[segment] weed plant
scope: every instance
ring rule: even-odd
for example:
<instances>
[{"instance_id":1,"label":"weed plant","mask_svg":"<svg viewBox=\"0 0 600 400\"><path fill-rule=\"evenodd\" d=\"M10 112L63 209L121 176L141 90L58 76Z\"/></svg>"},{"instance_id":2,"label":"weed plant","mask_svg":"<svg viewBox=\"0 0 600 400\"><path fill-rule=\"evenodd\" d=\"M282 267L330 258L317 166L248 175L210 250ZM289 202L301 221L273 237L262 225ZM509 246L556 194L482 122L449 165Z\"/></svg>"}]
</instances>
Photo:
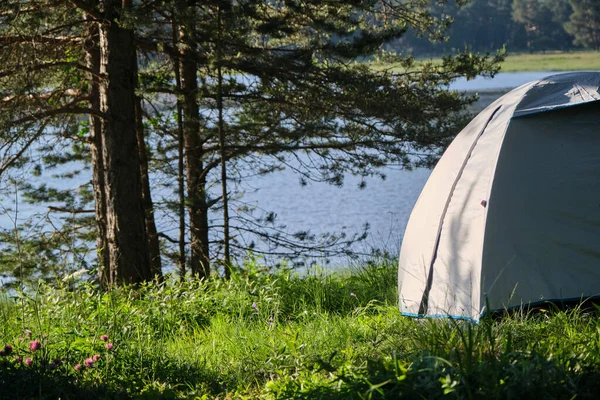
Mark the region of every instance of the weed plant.
<instances>
[{"instance_id":1,"label":"weed plant","mask_svg":"<svg viewBox=\"0 0 600 400\"><path fill-rule=\"evenodd\" d=\"M499 319L484 319L478 324L449 320L417 320L401 316L397 308L396 263L384 260L337 273L316 269L300 275L286 268L270 273L251 260L228 281L216 278L209 281L180 283L173 279L136 288L120 288L104 293L91 284L81 284L76 288L44 286L0 300L0 399L205 399L212 398L315 399L476 398L595 398L600 391L600 324L594 313L576 309L567 311L553 310L532 315L512 314Z\"/></svg>"}]
</instances>

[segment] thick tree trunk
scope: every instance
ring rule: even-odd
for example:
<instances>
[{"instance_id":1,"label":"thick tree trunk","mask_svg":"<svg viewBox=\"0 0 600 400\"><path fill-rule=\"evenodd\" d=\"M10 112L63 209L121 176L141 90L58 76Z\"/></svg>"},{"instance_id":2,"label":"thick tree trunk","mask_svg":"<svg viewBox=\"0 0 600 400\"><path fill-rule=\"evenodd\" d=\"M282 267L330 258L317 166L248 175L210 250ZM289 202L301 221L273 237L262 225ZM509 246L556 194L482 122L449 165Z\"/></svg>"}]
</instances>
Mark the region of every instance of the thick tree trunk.
<instances>
[{"instance_id":1,"label":"thick tree trunk","mask_svg":"<svg viewBox=\"0 0 600 400\"><path fill-rule=\"evenodd\" d=\"M148 241L150 264L150 268L153 278L161 281L163 277L160 252L160 246L154 216L154 209L151 195L148 170L148 162L147 158L143 124L141 99L138 95L136 98L136 128L137 144L139 152L143 204L145 213L145 224Z\"/></svg>"},{"instance_id":2,"label":"thick tree trunk","mask_svg":"<svg viewBox=\"0 0 600 400\"><path fill-rule=\"evenodd\" d=\"M95 212L98 232L97 243L98 262L99 266L98 271L101 284L106 287L108 281L108 276L105 269L109 264L108 250L106 232L106 196L104 188L104 170L102 156L101 127L101 121L97 116L90 115L89 119L91 160L92 170L92 180L95 204ZM87 67L95 72L87 74L89 98L90 97L89 105L91 109L100 110L99 78L100 68L99 29L98 24L92 23L88 30L88 36L85 43L86 61Z\"/></svg>"},{"instance_id":3,"label":"thick tree trunk","mask_svg":"<svg viewBox=\"0 0 600 400\"><path fill-rule=\"evenodd\" d=\"M100 87L100 110L109 117L102 121L102 132L101 139L106 201L106 235L108 251L108 285L123 283L137 283L153 279L149 259L148 239L146 232L141 180L139 154L137 143L135 110L136 66L136 55L133 30L120 27L121 2L116 0L105 0L103 10L105 18L101 25L100 33L101 73L104 78Z\"/></svg>"},{"instance_id":4,"label":"thick tree trunk","mask_svg":"<svg viewBox=\"0 0 600 400\"><path fill-rule=\"evenodd\" d=\"M182 105L184 121L184 142L186 162L186 177L188 197L188 207L190 219L191 247L190 267L192 273L200 278L208 278L210 273L208 210L206 188L206 178L203 163L203 142L200 136L200 123L199 119L197 71L198 66L193 54L194 43L192 35L194 31L193 2L178 2L180 15L186 16L185 22L181 24L180 35L180 42L184 44L180 52L181 84L183 99Z\"/></svg>"}]
</instances>

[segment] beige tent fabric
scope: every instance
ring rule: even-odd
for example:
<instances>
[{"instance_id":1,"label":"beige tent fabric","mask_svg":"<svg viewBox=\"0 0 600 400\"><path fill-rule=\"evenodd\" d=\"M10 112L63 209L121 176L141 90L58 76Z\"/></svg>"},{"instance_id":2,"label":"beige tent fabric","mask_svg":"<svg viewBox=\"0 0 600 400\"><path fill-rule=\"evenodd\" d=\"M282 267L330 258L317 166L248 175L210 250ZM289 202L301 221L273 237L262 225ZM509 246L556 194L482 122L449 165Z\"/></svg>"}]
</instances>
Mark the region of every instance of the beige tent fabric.
<instances>
[{"instance_id":1,"label":"beige tent fabric","mask_svg":"<svg viewBox=\"0 0 600 400\"><path fill-rule=\"evenodd\" d=\"M492 309L518 306L523 303L562 299L577 299L600 295L600 102L513 120L505 136L494 179L487 218L483 256L485 278L482 287Z\"/></svg>"},{"instance_id":2,"label":"beige tent fabric","mask_svg":"<svg viewBox=\"0 0 600 400\"><path fill-rule=\"evenodd\" d=\"M494 308L502 308L539 300L540 296L555 296L546 298L567 298L555 290L549 290L553 283L535 285L529 284L515 292L515 282L524 282L529 279L540 282L541 278L522 278L527 269L524 263L532 261L509 250L517 242L501 240L505 235L519 237L513 232L507 231L502 222L512 218L508 211L522 210L516 220L526 220L530 215L530 211L513 202L510 210L503 207L493 208L505 198L518 198L522 189L511 180L512 174L521 175L522 170L534 171L526 162L542 165L539 160L547 160L548 139L538 134L541 121L548 121L553 114L562 121L555 135L567 141L560 133L568 131L570 117L559 109L599 100L598 88L600 80L600 73L577 73L552 76L517 88L496 101L474 119L457 137L449 147L432 173L413 210L403 240L399 264L400 308L405 315L449 316L477 320L485 310L486 298ZM517 146L524 155L518 162L510 157ZM580 286L573 285L569 292L594 294L588 286L585 291L579 290ZM590 131L590 122L581 120L577 125ZM540 174L546 174L540 166L530 178L534 180ZM579 234L575 234L567 246L575 246ZM505 186L495 183L499 173ZM577 144L570 150L573 157L577 152ZM595 283L600 287L600 271ZM590 179L600 180L600 173ZM600 132L596 132L597 140L600 144ZM540 229L548 228L536 221ZM571 276L571 280L577 280L576 274ZM537 219L549 217L541 214ZM565 207L564 202L555 206ZM570 174L568 166L564 173ZM510 142L504 137L509 134ZM544 267L529 266L533 269ZM531 188L531 182L525 181Z\"/></svg>"}]
</instances>

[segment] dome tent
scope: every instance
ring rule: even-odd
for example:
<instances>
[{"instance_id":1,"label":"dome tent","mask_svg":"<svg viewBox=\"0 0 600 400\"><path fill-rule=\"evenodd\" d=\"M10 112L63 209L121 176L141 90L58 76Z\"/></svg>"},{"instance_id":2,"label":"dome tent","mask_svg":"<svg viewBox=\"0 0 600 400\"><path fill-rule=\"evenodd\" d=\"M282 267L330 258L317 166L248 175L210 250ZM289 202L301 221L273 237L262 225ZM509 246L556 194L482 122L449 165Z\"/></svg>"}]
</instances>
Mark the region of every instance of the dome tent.
<instances>
[{"instance_id":1,"label":"dome tent","mask_svg":"<svg viewBox=\"0 0 600 400\"><path fill-rule=\"evenodd\" d=\"M399 286L400 308L404 315L423 317L439 316L477 320L486 312L550 301L570 301L600 296L600 72L580 72L555 75L520 86L498 99L478 115L458 135L438 162L420 195L410 217L402 244L399 263Z\"/></svg>"}]
</instances>

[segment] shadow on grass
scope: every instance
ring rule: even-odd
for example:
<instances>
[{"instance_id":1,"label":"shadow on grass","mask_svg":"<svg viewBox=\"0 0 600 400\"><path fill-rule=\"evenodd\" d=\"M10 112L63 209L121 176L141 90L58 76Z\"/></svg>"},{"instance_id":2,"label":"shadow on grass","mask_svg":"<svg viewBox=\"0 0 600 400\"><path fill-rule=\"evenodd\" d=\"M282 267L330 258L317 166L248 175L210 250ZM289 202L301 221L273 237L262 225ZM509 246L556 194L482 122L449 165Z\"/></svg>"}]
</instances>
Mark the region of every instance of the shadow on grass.
<instances>
[{"instance_id":1,"label":"shadow on grass","mask_svg":"<svg viewBox=\"0 0 600 400\"><path fill-rule=\"evenodd\" d=\"M364 368L351 368L345 367L334 369L327 365L321 367L330 374L331 380L313 385L307 385L306 381L286 381L274 389L274 398L306 400L313 399L331 400L336 399L426 399L449 398L506 399L510 398L521 399L597 399L600 392L600 370L577 370L576 366L566 366L570 371L553 361L536 354L525 355L516 354L503 362L496 360L484 361L472 365L468 371L437 357L423 356L411 363L391 363L368 362Z\"/></svg>"},{"instance_id":2,"label":"shadow on grass","mask_svg":"<svg viewBox=\"0 0 600 400\"><path fill-rule=\"evenodd\" d=\"M65 366L52 370L27 366L9 361L0 361L0 400L18 400L33 399L48 400L52 399L71 400L80 399L91 400L142 399L146 400L165 399L178 399L183 395L187 398L201 397L205 393L217 393L223 390L222 383L218 376L212 376L196 368L189 366L177 366L167 361L158 368L143 364L141 368L134 368L130 371L125 371L125 376L117 376L110 378L108 382L104 382L88 377L84 377L85 373L72 372Z\"/></svg>"},{"instance_id":3,"label":"shadow on grass","mask_svg":"<svg viewBox=\"0 0 600 400\"><path fill-rule=\"evenodd\" d=\"M18 367L10 362L0 362L0 400L41 399L92 399L130 399L126 392L113 389L105 385L95 385L79 382L76 377L63 371L40 371L39 369Z\"/></svg>"}]
</instances>

